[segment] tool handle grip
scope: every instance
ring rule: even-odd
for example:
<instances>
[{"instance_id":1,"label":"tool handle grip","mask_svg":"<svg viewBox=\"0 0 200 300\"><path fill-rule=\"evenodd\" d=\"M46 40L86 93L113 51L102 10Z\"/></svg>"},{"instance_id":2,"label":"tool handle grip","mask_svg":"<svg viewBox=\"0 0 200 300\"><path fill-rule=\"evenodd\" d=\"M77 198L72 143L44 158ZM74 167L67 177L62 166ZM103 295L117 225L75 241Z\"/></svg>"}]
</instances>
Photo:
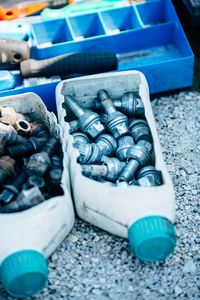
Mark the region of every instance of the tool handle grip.
<instances>
[{"instance_id":1,"label":"tool handle grip","mask_svg":"<svg viewBox=\"0 0 200 300\"><path fill-rule=\"evenodd\" d=\"M25 41L21 41L17 40L0 38L0 69L5 69L7 66L8 68L11 67L13 65L18 65L22 60L26 60L29 59L30 55L30 49L28 45Z\"/></svg>"},{"instance_id":2,"label":"tool handle grip","mask_svg":"<svg viewBox=\"0 0 200 300\"><path fill-rule=\"evenodd\" d=\"M64 55L49 59L39 61L31 59L21 62L20 66L21 74L24 77L47 76L58 75L68 75L77 73L78 74L93 74L98 73L105 72L117 69L118 62L115 53L111 52L84 52L82 53L75 53L67 55Z\"/></svg>"}]
</instances>

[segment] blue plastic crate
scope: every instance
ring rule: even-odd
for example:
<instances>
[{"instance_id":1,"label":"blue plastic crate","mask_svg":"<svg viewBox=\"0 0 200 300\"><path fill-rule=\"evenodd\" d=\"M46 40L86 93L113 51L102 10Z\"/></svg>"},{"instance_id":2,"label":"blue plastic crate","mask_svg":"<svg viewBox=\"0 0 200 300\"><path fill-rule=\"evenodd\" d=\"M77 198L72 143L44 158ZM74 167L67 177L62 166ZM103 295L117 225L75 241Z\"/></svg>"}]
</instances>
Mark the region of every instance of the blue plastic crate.
<instances>
[{"instance_id":1,"label":"blue plastic crate","mask_svg":"<svg viewBox=\"0 0 200 300\"><path fill-rule=\"evenodd\" d=\"M135 69L144 73L147 79L151 93L156 93L188 87L192 85L194 59L193 54L178 18L171 0L151 0L144 2L124 7L101 11L80 15L76 15L50 20L33 22L30 27L33 46L32 51L33 58L38 59L44 59L67 53L89 51L113 51L122 57L126 56L126 58L119 61L118 71ZM24 88L20 87L11 91L0 92L0 97L13 94L31 91L39 94L49 109L54 111L55 107L55 97L54 97L56 82Z\"/></svg>"},{"instance_id":2,"label":"blue plastic crate","mask_svg":"<svg viewBox=\"0 0 200 300\"><path fill-rule=\"evenodd\" d=\"M150 93L155 93L192 86L194 60L192 52L178 18L171 0L152 0L150 1L126 7L107 10L82 15L70 16L63 19L57 19L38 22L32 24L31 29L34 47L33 54L35 58L40 59L50 58L54 56L72 52L93 51L112 51L118 54L127 54L127 58L119 63L118 71L133 69L141 70L147 78L150 88Z\"/></svg>"}]
</instances>

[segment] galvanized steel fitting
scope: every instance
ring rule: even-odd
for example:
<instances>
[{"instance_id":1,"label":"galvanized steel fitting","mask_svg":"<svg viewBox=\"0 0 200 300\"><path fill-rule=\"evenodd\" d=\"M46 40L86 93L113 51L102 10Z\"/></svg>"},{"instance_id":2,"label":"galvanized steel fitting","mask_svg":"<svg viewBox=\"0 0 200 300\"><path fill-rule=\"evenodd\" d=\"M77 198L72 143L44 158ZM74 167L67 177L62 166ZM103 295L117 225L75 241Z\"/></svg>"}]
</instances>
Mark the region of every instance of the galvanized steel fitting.
<instances>
[{"instance_id":1,"label":"galvanized steel fitting","mask_svg":"<svg viewBox=\"0 0 200 300\"><path fill-rule=\"evenodd\" d=\"M96 163L101 161L103 155L102 152L98 146L94 143L89 143L87 144L82 144L80 145L78 151L79 149L79 154L80 154L78 158L78 162L82 164L91 164Z\"/></svg>"},{"instance_id":2,"label":"galvanized steel fitting","mask_svg":"<svg viewBox=\"0 0 200 300\"><path fill-rule=\"evenodd\" d=\"M124 113L131 117L139 115L144 115L144 106L142 100L137 92L128 92L126 93L125 93L121 99L122 100L114 100L113 104L114 102L115 107Z\"/></svg>"},{"instance_id":3,"label":"galvanized steel fitting","mask_svg":"<svg viewBox=\"0 0 200 300\"><path fill-rule=\"evenodd\" d=\"M137 174L137 179L140 186L146 186L144 187L151 186L159 186L163 184L162 175L161 171L155 169L155 167L148 165L139 170L139 171Z\"/></svg>"},{"instance_id":4,"label":"galvanized steel fitting","mask_svg":"<svg viewBox=\"0 0 200 300\"><path fill-rule=\"evenodd\" d=\"M122 113L117 111L107 91L105 90L100 90L98 93L98 98L101 103L103 108L107 114L108 115L108 119L106 120L106 124L108 129L113 135L116 139L128 133L129 132L128 125L128 120L127 116Z\"/></svg>"},{"instance_id":5,"label":"galvanized steel fitting","mask_svg":"<svg viewBox=\"0 0 200 300\"><path fill-rule=\"evenodd\" d=\"M112 135L108 134L102 134L100 135L99 135L95 142L97 146L98 146L101 151L103 155L110 156L114 155L115 152L117 148L117 143L115 139Z\"/></svg>"},{"instance_id":6,"label":"galvanized steel fitting","mask_svg":"<svg viewBox=\"0 0 200 300\"><path fill-rule=\"evenodd\" d=\"M106 180L113 182L115 182L118 177L119 174L122 170L122 163L116 158L107 158L107 159L104 165L93 165L95 164L89 165L82 165L82 171L83 175L85 175L89 177L102 177Z\"/></svg>"},{"instance_id":7,"label":"galvanized steel fitting","mask_svg":"<svg viewBox=\"0 0 200 300\"><path fill-rule=\"evenodd\" d=\"M74 141L73 146L78 149L80 145L84 144L88 144L90 141L88 137L84 133L78 132L76 132L72 134Z\"/></svg>"},{"instance_id":8,"label":"galvanized steel fitting","mask_svg":"<svg viewBox=\"0 0 200 300\"><path fill-rule=\"evenodd\" d=\"M133 137L135 142L137 143L141 140L145 140L151 143L152 141L152 137L150 129L148 124L145 120L139 119L132 119L129 125L129 127L131 134Z\"/></svg>"},{"instance_id":9,"label":"galvanized steel fitting","mask_svg":"<svg viewBox=\"0 0 200 300\"><path fill-rule=\"evenodd\" d=\"M148 142L144 141L140 141L135 145L130 148L127 153L128 161L128 163L123 170L118 179L118 182L129 182L133 179L135 174L139 167L143 167L151 162L151 157L152 145Z\"/></svg>"},{"instance_id":10,"label":"galvanized steel fitting","mask_svg":"<svg viewBox=\"0 0 200 300\"><path fill-rule=\"evenodd\" d=\"M96 113L88 109L87 110L82 108L76 101L74 98L69 95L65 96L65 103L68 108L72 111L79 121L79 125L81 130L85 133L89 134L92 138L95 138L104 131L104 127L102 123L100 121L100 116Z\"/></svg>"},{"instance_id":11,"label":"galvanized steel fitting","mask_svg":"<svg viewBox=\"0 0 200 300\"><path fill-rule=\"evenodd\" d=\"M134 145L134 141L132 136L127 136L129 135L125 136L124 136L118 139L118 147L116 152L116 156L122 161L126 161L127 159L127 151Z\"/></svg>"}]
</instances>

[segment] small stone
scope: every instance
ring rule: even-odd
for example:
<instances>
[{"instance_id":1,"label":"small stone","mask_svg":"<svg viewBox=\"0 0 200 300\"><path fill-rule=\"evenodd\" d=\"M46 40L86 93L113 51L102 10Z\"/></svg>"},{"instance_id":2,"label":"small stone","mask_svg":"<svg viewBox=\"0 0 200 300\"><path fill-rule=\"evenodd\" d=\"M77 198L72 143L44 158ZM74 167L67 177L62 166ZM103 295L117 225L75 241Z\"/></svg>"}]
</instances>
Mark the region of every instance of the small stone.
<instances>
[{"instance_id":1,"label":"small stone","mask_svg":"<svg viewBox=\"0 0 200 300\"><path fill-rule=\"evenodd\" d=\"M194 260L190 260L186 262L183 268L183 272L186 273L195 273L196 271L196 266L193 261Z\"/></svg>"},{"instance_id":2,"label":"small stone","mask_svg":"<svg viewBox=\"0 0 200 300\"><path fill-rule=\"evenodd\" d=\"M128 256L128 255L127 251L124 250L121 255L121 259L124 260L126 260Z\"/></svg>"},{"instance_id":3,"label":"small stone","mask_svg":"<svg viewBox=\"0 0 200 300\"><path fill-rule=\"evenodd\" d=\"M72 234L69 234L67 238L67 240L69 240L71 242L75 243L78 239L78 237Z\"/></svg>"},{"instance_id":4,"label":"small stone","mask_svg":"<svg viewBox=\"0 0 200 300\"><path fill-rule=\"evenodd\" d=\"M176 285L174 290L175 294L176 297L180 295L182 293L182 289L177 285Z\"/></svg>"}]
</instances>

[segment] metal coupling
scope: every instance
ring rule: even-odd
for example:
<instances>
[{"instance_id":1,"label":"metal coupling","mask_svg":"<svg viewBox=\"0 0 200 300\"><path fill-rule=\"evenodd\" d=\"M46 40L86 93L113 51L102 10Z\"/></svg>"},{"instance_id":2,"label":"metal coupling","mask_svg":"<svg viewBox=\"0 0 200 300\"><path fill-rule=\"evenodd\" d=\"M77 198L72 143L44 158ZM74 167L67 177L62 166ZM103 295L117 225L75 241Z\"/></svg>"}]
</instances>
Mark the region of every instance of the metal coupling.
<instances>
[{"instance_id":1,"label":"metal coupling","mask_svg":"<svg viewBox=\"0 0 200 300\"><path fill-rule=\"evenodd\" d=\"M4 184L4 183L8 177L9 178L12 174L13 175L15 170L14 165L15 167L15 162L11 157L7 156L2 156L0 159L0 185Z\"/></svg>"},{"instance_id":2,"label":"metal coupling","mask_svg":"<svg viewBox=\"0 0 200 300\"><path fill-rule=\"evenodd\" d=\"M114 100L114 103L115 107L124 113L131 117L139 115L144 115L144 106L142 100L137 92L128 92L126 93L125 93L121 99L122 100Z\"/></svg>"},{"instance_id":3,"label":"metal coupling","mask_svg":"<svg viewBox=\"0 0 200 300\"><path fill-rule=\"evenodd\" d=\"M10 125L6 125L2 123L0 123L0 137L1 141L3 139L5 143L6 147L7 145L11 145L25 142L28 140L24 137L20 136L14 128L14 127Z\"/></svg>"},{"instance_id":4,"label":"metal coupling","mask_svg":"<svg viewBox=\"0 0 200 300\"><path fill-rule=\"evenodd\" d=\"M78 132L76 132L72 134L74 141L73 146L78 149L80 145L84 144L88 144L90 141L88 137L84 133Z\"/></svg>"},{"instance_id":5,"label":"metal coupling","mask_svg":"<svg viewBox=\"0 0 200 300\"><path fill-rule=\"evenodd\" d=\"M33 136L39 138L48 138L50 137L48 128L43 124L39 123L35 121L30 123L31 127L31 136Z\"/></svg>"},{"instance_id":6,"label":"metal coupling","mask_svg":"<svg viewBox=\"0 0 200 300\"><path fill-rule=\"evenodd\" d=\"M139 171L137 174L137 179L140 186L146 186L144 187L151 186L159 186L163 184L162 175L161 171L155 169L155 167L148 165L139 170Z\"/></svg>"},{"instance_id":7,"label":"metal coupling","mask_svg":"<svg viewBox=\"0 0 200 300\"><path fill-rule=\"evenodd\" d=\"M62 195L63 193L63 191L61 185L62 176L63 172L62 169L53 169L49 172L49 176L50 192L54 195Z\"/></svg>"},{"instance_id":8,"label":"metal coupling","mask_svg":"<svg viewBox=\"0 0 200 300\"><path fill-rule=\"evenodd\" d=\"M98 146L94 143L87 143L89 144L84 144L80 145L78 151L79 149L79 154L80 154L78 158L78 162L82 164L91 164L99 162L101 162L102 154L102 153Z\"/></svg>"},{"instance_id":9,"label":"metal coupling","mask_svg":"<svg viewBox=\"0 0 200 300\"><path fill-rule=\"evenodd\" d=\"M30 208L35 206L45 201L45 199L41 193L41 192L38 187L34 187L32 188L27 190L23 190L18 196L15 201L11 202L4 206L0 208L0 213L11 213L23 211Z\"/></svg>"},{"instance_id":10,"label":"metal coupling","mask_svg":"<svg viewBox=\"0 0 200 300\"><path fill-rule=\"evenodd\" d=\"M18 134L25 137L29 136L29 135L31 131L31 126L28 121L22 119L18 119L14 125L15 128Z\"/></svg>"},{"instance_id":11,"label":"metal coupling","mask_svg":"<svg viewBox=\"0 0 200 300\"><path fill-rule=\"evenodd\" d=\"M35 176L30 176L27 181L27 185L29 186L29 189L33 187L38 187L42 193L43 191L44 193L46 185L45 181L43 177L34 175Z\"/></svg>"},{"instance_id":12,"label":"metal coupling","mask_svg":"<svg viewBox=\"0 0 200 300\"><path fill-rule=\"evenodd\" d=\"M25 173L23 170L21 173L16 175L9 183L9 185L4 185L2 193L0 195L0 202L7 203L8 203L15 199L18 195L21 189L21 188L25 181L26 177Z\"/></svg>"},{"instance_id":13,"label":"metal coupling","mask_svg":"<svg viewBox=\"0 0 200 300\"><path fill-rule=\"evenodd\" d=\"M126 161L127 159L127 152L129 149L130 148L134 145L134 141L132 136L131 136L125 135L127 136L124 136L118 139L118 147L116 152L116 156L122 161Z\"/></svg>"},{"instance_id":14,"label":"metal coupling","mask_svg":"<svg viewBox=\"0 0 200 300\"><path fill-rule=\"evenodd\" d=\"M145 120L139 119L134 119L130 121L129 127L130 131L132 136L133 136L135 142L137 143L141 140L145 140L151 143L152 141L152 137L150 129L148 124Z\"/></svg>"},{"instance_id":15,"label":"metal coupling","mask_svg":"<svg viewBox=\"0 0 200 300\"><path fill-rule=\"evenodd\" d=\"M95 142L97 146L98 146L101 151L103 155L110 156L114 155L115 152L117 148L117 143L115 139L112 135L108 134L102 134L98 136Z\"/></svg>"},{"instance_id":16,"label":"metal coupling","mask_svg":"<svg viewBox=\"0 0 200 300\"><path fill-rule=\"evenodd\" d=\"M70 129L69 127L69 133L72 134L76 132L80 129L79 126L79 121L78 120L74 120L70 122L69 121L69 125Z\"/></svg>"},{"instance_id":17,"label":"metal coupling","mask_svg":"<svg viewBox=\"0 0 200 300\"><path fill-rule=\"evenodd\" d=\"M17 121L19 119L25 119L25 118L22 114L16 113L16 112L13 107L9 107L10 106L6 107L0 107L0 122L8 125L14 125Z\"/></svg>"},{"instance_id":18,"label":"metal coupling","mask_svg":"<svg viewBox=\"0 0 200 300\"><path fill-rule=\"evenodd\" d=\"M17 158L22 157L26 157L38 152L40 152L47 140L46 138L40 138L32 137L28 139L27 139L26 143L22 143L8 147L7 150L7 151L11 157Z\"/></svg>"},{"instance_id":19,"label":"metal coupling","mask_svg":"<svg viewBox=\"0 0 200 300\"><path fill-rule=\"evenodd\" d=\"M106 125L108 129L113 135L116 139L128 133L129 132L128 125L128 117L122 113L117 111L107 91L105 90L100 90L98 93L98 99L101 103L103 108L107 114L108 116L107 122Z\"/></svg>"},{"instance_id":20,"label":"metal coupling","mask_svg":"<svg viewBox=\"0 0 200 300\"><path fill-rule=\"evenodd\" d=\"M113 182L115 182L118 177L118 176L122 170L122 163L116 158L107 158L106 163L103 165L82 165L82 171L83 175L90 177L102 177L106 180Z\"/></svg>"},{"instance_id":21,"label":"metal coupling","mask_svg":"<svg viewBox=\"0 0 200 300\"><path fill-rule=\"evenodd\" d=\"M125 182L129 183L132 179L133 181L136 172L139 168L144 166L150 163L151 161L151 156L152 146L149 142L145 141L140 141L135 145L130 148L127 153L128 162L127 164L120 175L118 179L118 182Z\"/></svg>"},{"instance_id":22,"label":"metal coupling","mask_svg":"<svg viewBox=\"0 0 200 300\"><path fill-rule=\"evenodd\" d=\"M79 122L80 129L85 133L89 134L92 138L95 138L105 130L103 129L105 129L103 125L100 121L100 115L88 109L84 109L78 104L74 98L69 95L68 95L66 96L65 97L65 104L73 113L77 118Z\"/></svg>"},{"instance_id":23,"label":"metal coupling","mask_svg":"<svg viewBox=\"0 0 200 300\"><path fill-rule=\"evenodd\" d=\"M36 175L42 177L46 172L49 168L51 164L51 160L48 153L46 152L41 152L39 153L33 154L30 158L26 166L26 172L28 176L31 176Z\"/></svg>"}]
</instances>

